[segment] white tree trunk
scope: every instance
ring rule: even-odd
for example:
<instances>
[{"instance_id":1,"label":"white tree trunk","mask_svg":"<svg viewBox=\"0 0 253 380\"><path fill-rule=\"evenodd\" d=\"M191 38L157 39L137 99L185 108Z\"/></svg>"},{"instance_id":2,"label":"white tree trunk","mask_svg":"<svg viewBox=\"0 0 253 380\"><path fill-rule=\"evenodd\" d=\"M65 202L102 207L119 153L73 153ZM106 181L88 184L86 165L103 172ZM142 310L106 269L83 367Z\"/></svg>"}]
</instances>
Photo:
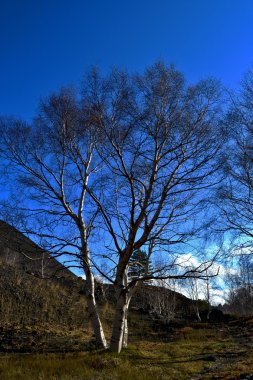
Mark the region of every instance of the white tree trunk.
<instances>
[{"instance_id":1,"label":"white tree trunk","mask_svg":"<svg viewBox=\"0 0 253 380\"><path fill-rule=\"evenodd\" d=\"M196 315L199 322L201 322L201 319L198 307L197 307L196 311Z\"/></svg>"},{"instance_id":2,"label":"white tree trunk","mask_svg":"<svg viewBox=\"0 0 253 380\"><path fill-rule=\"evenodd\" d=\"M126 310L124 322L124 326L123 339L122 347L125 348L127 348L128 344L128 332L129 334L128 325L128 310Z\"/></svg>"},{"instance_id":3,"label":"white tree trunk","mask_svg":"<svg viewBox=\"0 0 253 380\"><path fill-rule=\"evenodd\" d=\"M130 292L128 295L127 303L126 308L124 322L123 342L122 345L123 348L127 348L128 346L128 338L129 334L128 321L128 314L129 306L133 293L134 293L132 288Z\"/></svg>"},{"instance_id":4,"label":"white tree trunk","mask_svg":"<svg viewBox=\"0 0 253 380\"><path fill-rule=\"evenodd\" d=\"M107 343L100 318L95 297L95 285L94 276L91 270L90 257L90 253L88 248L87 237L87 233L83 220L82 222L83 228L80 230L82 238L83 251L83 267L86 277L86 295L90 320L98 347L106 349L108 347Z\"/></svg>"},{"instance_id":5,"label":"white tree trunk","mask_svg":"<svg viewBox=\"0 0 253 380\"><path fill-rule=\"evenodd\" d=\"M86 294L87 298L88 308L90 319L93 329L96 340L97 345L102 348L106 349L108 347L99 315L95 298L95 291L94 276L90 273L88 273L88 276L86 273Z\"/></svg>"}]
</instances>

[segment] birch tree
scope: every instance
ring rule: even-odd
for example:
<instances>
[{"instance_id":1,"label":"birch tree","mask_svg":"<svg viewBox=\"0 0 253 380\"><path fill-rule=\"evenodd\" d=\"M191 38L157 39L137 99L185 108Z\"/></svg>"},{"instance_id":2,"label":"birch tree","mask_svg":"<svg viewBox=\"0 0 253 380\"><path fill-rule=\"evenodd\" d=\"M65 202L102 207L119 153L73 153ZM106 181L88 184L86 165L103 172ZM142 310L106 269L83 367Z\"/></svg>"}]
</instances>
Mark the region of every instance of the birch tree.
<instances>
[{"instance_id":1,"label":"birch tree","mask_svg":"<svg viewBox=\"0 0 253 380\"><path fill-rule=\"evenodd\" d=\"M105 165L107 186L102 196L91 194L92 199L96 202L104 219L108 235L111 239L108 249L115 262L114 283L117 301L110 346L111 350L121 352L129 304L138 282L153 278L184 278L197 271L200 276L206 269L205 265L186 271L182 270L176 275L168 275L168 268L174 267L176 260L172 253L178 252L176 246L181 247L200 230L201 201L207 196L206 189L217 181L218 156L222 141L222 134L219 121L220 111L218 103L219 89L216 82L212 80L202 81L192 86L188 86L182 74L173 68L157 63L143 74L132 77L120 72L115 71L101 83L96 77L93 83L93 88L99 84L103 94L94 102L94 96L89 97L90 107L93 111L93 121L104 137L103 144L98 146L98 152ZM154 255L166 252L168 264L161 270L141 276L137 279L128 280L129 262L134 252L142 248L148 252L148 261Z\"/></svg>"},{"instance_id":2,"label":"birch tree","mask_svg":"<svg viewBox=\"0 0 253 380\"><path fill-rule=\"evenodd\" d=\"M200 290L200 286L198 278L191 277L193 278L187 278L186 284L187 294L192 301L192 304L194 312L195 313L198 320L199 321L201 322L200 310L199 310Z\"/></svg>"},{"instance_id":3,"label":"birch tree","mask_svg":"<svg viewBox=\"0 0 253 380\"><path fill-rule=\"evenodd\" d=\"M44 247L55 255L61 256L66 265L81 267L86 277L88 305L97 342L103 347L107 346L96 303L94 291L94 274L98 273L113 284L116 297L115 314L109 348L118 353L127 343L128 332L127 319L129 304L138 284L151 279L179 279L195 276L206 278L206 270L211 265L209 260L204 261L195 268L187 269L178 265L177 256L185 252L185 244L200 237L200 232L208 218L203 212L210 187L218 181L219 153L224 140L220 126L219 87L214 80L205 80L189 86L182 74L174 68L158 62L141 74L133 75L115 69L103 78L93 69L83 82L81 96L76 96L72 91L64 89L41 104L39 115L31 125L16 120L6 119L1 121L1 156L8 176L15 185L7 187L19 216L24 215L28 223L26 231L40 239ZM164 266L143 271L138 278L129 278L128 271L131 258L136 250L144 250L147 254L147 263L157 256L163 256ZM17 185L20 190L17 195Z\"/></svg>"},{"instance_id":4,"label":"birch tree","mask_svg":"<svg viewBox=\"0 0 253 380\"><path fill-rule=\"evenodd\" d=\"M253 229L252 219L253 215L253 199L252 195L253 183L253 147L252 143L253 131L252 123L253 119L253 70L251 69L243 78L239 92L232 94L231 98L230 107L228 111L226 120L230 133L223 159L224 165L225 180L219 191L220 201L220 210L222 211L225 221L222 228L229 233L236 240L235 244L241 247L247 247L249 253L252 245Z\"/></svg>"},{"instance_id":5,"label":"birch tree","mask_svg":"<svg viewBox=\"0 0 253 380\"><path fill-rule=\"evenodd\" d=\"M97 308L95 297L94 276L92 271L89 244L89 240L97 215L97 209L91 207L86 190L87 185L99 169L99 160L94 159L96 141L99 137L88 122L84 104L80 104L74 91L70 89L62 89L59 94L54 94L40 104L40 110L38 116L31 125L19 120L11 119L1 119L1 144L0 153L3 161L5 178L9 177L9 186L7 190L12 194L4 206L6 213L15 217L19 220L23 216L22 231L33 237L48 251L56 257L63 256L66 266L82 268L86 278L86 292L90 318L96 338L97 344L105 348L107 345Z\"/></svg>"}]
</instances>

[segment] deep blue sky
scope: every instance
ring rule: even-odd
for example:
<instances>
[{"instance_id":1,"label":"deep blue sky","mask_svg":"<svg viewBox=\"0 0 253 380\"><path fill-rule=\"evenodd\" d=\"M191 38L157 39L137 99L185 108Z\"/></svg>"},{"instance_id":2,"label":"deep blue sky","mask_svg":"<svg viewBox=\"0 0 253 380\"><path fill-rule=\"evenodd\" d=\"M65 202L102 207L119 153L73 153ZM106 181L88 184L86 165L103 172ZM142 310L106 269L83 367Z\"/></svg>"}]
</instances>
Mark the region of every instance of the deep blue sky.
<instances>
[{"instance_id":1,"label":"deep blue sky","mask_svg":"<svg viewBox=\"0 0 253 380\"><path fill-rule=\"evenodd\" d=\"M79 82L88 66L95 64L105 70L112 66L120 66L132 70L139 70L159 59L174 64L185 73L190 80L195 80L207 75L215 76L226 84L233 87L237 85L242 75L253 64L253 0L71 0L0 0L0 114L9 114L29 118L34 114L38 100L63 84L70 84Z\"/></svg>"}]
</instances>

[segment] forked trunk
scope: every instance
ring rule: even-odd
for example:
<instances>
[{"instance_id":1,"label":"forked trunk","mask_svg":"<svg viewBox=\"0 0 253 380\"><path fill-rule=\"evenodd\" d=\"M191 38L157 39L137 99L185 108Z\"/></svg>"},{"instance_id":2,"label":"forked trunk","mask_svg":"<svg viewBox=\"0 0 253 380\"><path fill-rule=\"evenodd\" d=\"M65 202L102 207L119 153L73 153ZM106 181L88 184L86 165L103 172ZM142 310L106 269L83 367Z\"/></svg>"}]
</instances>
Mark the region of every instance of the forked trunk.
<instances>
[{"instance_id":1,"label":"forked trunk","mask_svg":"<svg viewBox=\"0 0 253 380\"><path fill-rule=\"evenodd\" d=\"M113 325L111 340L110 345L110 351L120 353L123 347L126 348L128 344L128 311L130 302L133 295L137 288L136 284L129 288L128 285L128 267L126 267L123 276L119 276L117 280L117 292L116 290L117 300L115 314Z\"/></svg>"},{"instance_id":2,"label":"forked trunk","mask_svg":"<svg viewBox=\"0 0 253 380\"><path fill-rule=\"evenodd\" d=\"M86 292L88 307L89 315L93 330L96 340L98 347L106 349L107 347L107 342L104 334L102 325L100 319L95 298L95 289L94 278L93 276L90 272L86 277L87 286L86 288Z\"/></svg>"}]
</instances>

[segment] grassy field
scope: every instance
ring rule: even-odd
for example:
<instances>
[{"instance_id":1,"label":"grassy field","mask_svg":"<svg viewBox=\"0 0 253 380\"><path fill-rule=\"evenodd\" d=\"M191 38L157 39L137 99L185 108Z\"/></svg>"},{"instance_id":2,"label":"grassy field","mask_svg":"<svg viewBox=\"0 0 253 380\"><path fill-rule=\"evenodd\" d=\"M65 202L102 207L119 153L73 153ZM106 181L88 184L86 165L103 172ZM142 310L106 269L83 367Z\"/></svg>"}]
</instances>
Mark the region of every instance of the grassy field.
<instances>
[{"instance_id":1,"label":"grassy field","mask_svg":"<svg viewBox=\"0 0 253 380\"><path fill-rule=\"evenodd\" d=\"M7 354L0 356L0 380L7 380L80 380L88 379L93 380L121 380L125 379L134 380L161 380L165 379L180 380L225 379L229 380L242 379L253 379L253 358L252 322L248 321L242 325L237 323L223 326L211 326L203 324L197 324L177 329L173 335L155 335L149 336L149 340L138 340L133 338L134 343L130 344L128 349L124 350L120 355L100 351L82 352L73 354Z\"/></svg>"}]
</instances>

